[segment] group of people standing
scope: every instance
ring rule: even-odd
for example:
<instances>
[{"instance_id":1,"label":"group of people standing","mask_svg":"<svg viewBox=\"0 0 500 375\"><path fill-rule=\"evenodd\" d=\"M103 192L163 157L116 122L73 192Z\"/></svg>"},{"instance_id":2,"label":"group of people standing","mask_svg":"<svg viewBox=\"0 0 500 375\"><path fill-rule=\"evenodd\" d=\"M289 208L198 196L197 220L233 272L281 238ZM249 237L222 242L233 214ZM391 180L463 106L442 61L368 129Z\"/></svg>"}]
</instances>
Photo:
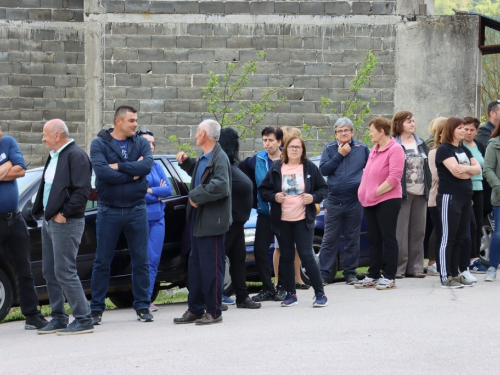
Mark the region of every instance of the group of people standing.
<instances>
[{"instance_id":1,"label":"group of people standing","mask_svg":"<svg viewBox=\"0 0 500 375\"><path fill-rule=\"evenodd\" d=\"M338 255L338 237L343 229L345 247L342 265L346 283L357 288L394 289L397 280L406 277L424 278L424 243L427 215L429 211L435 234L435 245L429 253L428 275L440 275L442 288L460 288L473 285L477 280L471 273L486 273L485 281L494 281L500 257L500 226L495 227L490 248L490 262L487 270L478 258L483 214L491 205L495 218L500 217L500 99L488 105L489 122L480 127L476 118L437 118L430 123L431 138L425 142L417 136L413 113L406 111L397 112L391 120L377 116L369 122L369 134L374 145L370 151L365 143L354 140L354 126L348 118L339 118L334 126L336 140L325 147L318 167L307 158L306 144L297 129L266 127L261 132L264 150L240 162L238 133L232 128L222 129L215 120L205 120L197 127L196 144L203 152L195 159L180 151L176 157L181 167L192 177L187 215L191 238L188 272L189 291L188 310L173 323L213 324L222 322L223 300L224 261L228 255L237 308L258 309L263 301L280 301L283 308L298 305L296 288L310 288L301 280L297 262L304 266L314 291L314 308L329 305L323 287L335 278L333 271ZM154 134L147 130L137 130L137 110L124 105L115 111L114 128L101 131L91 144L90 157L69 138L68 128L62 120L51 120L44 125L42 141L50 152L33 209L33 215L42 219L43 270L52 310L52 319L49 323L39 313L29 263L29 245L26 225L17 209L18 193L15 179L23 176L27 166L13 137L0 137L0 199L3 203L0 215L0 240L21 249L14 254L21 308L26 317L26 329L37 329L39 334L57 333L61 335L88 333L101 323L110 276L110 263L121 231L126 235L132 260L134 307L139 321L151 322L156 309L151 300L165 232L163 199L173 192L164 170L153 162ZM92 299L89 306L76 271L76 257L83 232L85 207L91 190L92 166L95 172L98 196L97 247L91 283ZM250 298L246 286L244 226L252 207L257 209L254 253L263 288L259 293ZM365 279L357 280L360 228L364 212L370 244L370 267ZM325 228L318 264L314 258L312 245L318 205L324 201ZM268 254L273 239L276 247L274 285ZM75 319L70 325L63 305L67 298Z\"/></svg>"}]
</instances>

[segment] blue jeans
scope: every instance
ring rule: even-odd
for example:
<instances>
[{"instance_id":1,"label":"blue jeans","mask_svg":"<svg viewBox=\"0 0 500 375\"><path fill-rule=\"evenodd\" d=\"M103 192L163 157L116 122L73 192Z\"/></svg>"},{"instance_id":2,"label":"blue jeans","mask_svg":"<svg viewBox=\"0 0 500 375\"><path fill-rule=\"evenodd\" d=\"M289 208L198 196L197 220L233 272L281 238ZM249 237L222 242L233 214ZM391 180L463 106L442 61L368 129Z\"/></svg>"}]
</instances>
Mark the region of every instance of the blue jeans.
<instances>
[{"instance_id":1,"label":"blue jeans","mask_svg":"<svg viewBox=\"0 0 500 375\"><path fill-rule=\"evenodd\" d=\"M489 262L489 266L492 267L497 268L499 264L500 258L500 206L492 206L493 210L495 226L494 224L494 232L493 232L489 250L490 250L489 255L490 257Z\"/></svg>"},{"instance_id":2,"label":"blue jeans","mask_svg":"<svg viewBox=\"0 0 500 375\"><path fill-rule=\"evenodd\" d=\"M164 239L165 235L165 223L164 218L157 220L152 220L148 222L149 228L149 240L148 245L149 261L150 283L149 294L149 298L151 298L153 291L156 278L163 248Z\"/></svg>"},{"instance_id":3,"label":"blue jeans","mask_svg":"<svg viewBox=\"0 0 500 375\"><path fill-rule=\"evenodd\" d=\"M47 289L53 318L67 324L68 322L68 316L65 312L64 303L67 299L75 319L80 321L84 324L89 324L92 322L90 309L79 278L77 273L76 260L78 251L85 225L85 218L68 218L66 223L58 223L53 220L47 221L43 218L42 231L42 272L47 284Z\"/></svg>"},{"instance_id":4,"label":"blue jeans","mask_svg":"<svg viewBox=\"0 0 500 375\"><path fill-rule=\"evenodd\" d=\"M105 299L109 283L110 273L110 266L114 256L118 238L123 230L127 241L132 263L132 290L134 298L133 307L136 310L150 307L149 290L150 285L148 257L148 237L149 233L146 204L132 207L120 208L111 207L99 204L96 222L97 247L91 282L92 301L90 305L92 311L105 311Z\"/></svg>"},{"instance_id":5,"label":"blue jeans","mask_svg":"<svg viewBox=\"0 0 500 375\"><path fill-rule=\"evenodd\" d=\"M344 276L350 275L356 275L360 248L360 229L363 213L363 208L358 200L356 202L341 204L324 203L325 210L324 215L324 233L319 256L319 266L323 280L330 281L336 277L330 274L336 261L339 248L340 236L343 226L343 230L345 241L345 248L342 259L342 267Z\"/></svg>"}]
</instances>

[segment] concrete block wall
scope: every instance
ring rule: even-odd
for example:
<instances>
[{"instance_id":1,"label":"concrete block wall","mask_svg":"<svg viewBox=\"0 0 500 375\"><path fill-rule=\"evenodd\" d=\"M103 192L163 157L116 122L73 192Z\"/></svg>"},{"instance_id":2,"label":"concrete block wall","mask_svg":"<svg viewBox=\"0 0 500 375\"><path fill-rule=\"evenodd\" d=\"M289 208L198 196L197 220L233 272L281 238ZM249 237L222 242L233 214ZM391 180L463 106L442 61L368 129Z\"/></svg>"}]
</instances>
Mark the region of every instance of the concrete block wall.
<instances>
[{"instance_id":1,"label":"concrete block wall","mask_svg":"<svg viewBox=\"0 0 500 375\"><path fill-rule=\"evenodd\" d=\"M19 21L44 21L83 22L83 6L84 0L2 0L0 3L0 20Z\"/></svg>"},{"instance_id":2,"label":"concrete block wall","mask_svg":"<svg viewBox=\"0 0 500 375\"><path fill-rule=\"evenodd\" d=\"M257 141L245 142L242 146L245 156L260 148L258 137L263 126L300 126L305 123L315 127L315 135L319 136L318 128L326 129L321 144L332 135L320 110L320 97L325 96L335 101L334 107L340 108L340 101L347 96L347 90L367 51L371 49L380 60L370 85L359 94L365 99L376 98L377 102L371 107L375 115L392 116L395 75L395 17L369 16L380 4L394 12L395 2L275 2L173 2L173 11L180 15L148 16L148 22L141 22L142 16L130 13L117 2L102 1L108 17L118 21L106 23L104 41L104 123L111 124L114 110L122 104L131 104L139 110L139 123L156 134L157 152L177 152L176 148L166 140L173 133L184 142L192 141L198 124L202 119L211 117L202 98L201 88L206 85L210 71L223 75L229 62L243 64L249 60L257 60L258 50L266 52L266 58L258 64L258 71L244 91L244 98L250 100L259 98L267 87L285 86L282 91L274 97L276 108L269 114L255 133ZM289 14L286 19L275 16L285 4L303 7L313 7L318 16ZM349 15L358 14L351 17L325 16L325 9L341 5ZM265 13L257 18L252 15L253 4L266 7ZM278 103L278 97L286 97L286 103ZM151 0L148 4L150 12L155 2ZM110 14L110 10L125 13ZM184 14L190 10L199 14ZM209 15L211 11L222 14Z\"/></svg>"},{"instance_id":3,"label":"concrete block wall","mask_svg":"<svg viewBox=\"0 0 500 375\"><path fill-rule=\"evenodd\" d=\"M48 154L41 142L43 124L49 119L60 118L66 121L72 136L78 144L85 146L84 128L85 124L84 110L85 106L85 58L83 53L84 41L83 30L72 30L64 28L34 27L24 26L5 26L0 29L0 122L4 133L14 136L18 141L27 163L31 166L43 165Z\"/></svg>"}]
</instances>

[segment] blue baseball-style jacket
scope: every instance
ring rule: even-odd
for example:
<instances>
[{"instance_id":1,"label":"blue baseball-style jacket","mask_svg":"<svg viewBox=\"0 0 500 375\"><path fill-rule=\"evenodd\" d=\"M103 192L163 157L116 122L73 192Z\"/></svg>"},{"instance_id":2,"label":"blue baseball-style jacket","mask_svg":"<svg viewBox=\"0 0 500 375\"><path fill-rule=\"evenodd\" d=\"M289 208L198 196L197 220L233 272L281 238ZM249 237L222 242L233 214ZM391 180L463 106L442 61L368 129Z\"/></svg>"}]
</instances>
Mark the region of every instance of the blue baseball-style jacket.
<instances>
[{"instance_id":1,"label":"blue baseball-style jacket","mask_svg":"<svg viewBox=\"0 0 500 375\"><path fill-rule=\"evenodd\" d=\"M352 139L350 144L351 150L345 157L338 152L339 142L335 141L328 144L325 148L322 155L319 168L322 175L327 177L328 189L328 195L326 199L329 203L338 204L345 204L354 202L358 200L358 190L365 165L369 155L369 150L365 143L356 141Z\"/></svg>"}]
</instances>

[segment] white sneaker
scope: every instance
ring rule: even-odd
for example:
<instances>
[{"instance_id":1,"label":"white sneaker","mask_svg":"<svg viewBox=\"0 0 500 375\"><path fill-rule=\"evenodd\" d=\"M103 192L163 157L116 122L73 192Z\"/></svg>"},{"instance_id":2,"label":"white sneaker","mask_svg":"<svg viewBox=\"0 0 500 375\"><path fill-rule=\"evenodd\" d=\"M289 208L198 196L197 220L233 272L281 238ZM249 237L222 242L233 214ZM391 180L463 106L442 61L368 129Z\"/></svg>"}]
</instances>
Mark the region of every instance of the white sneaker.
<instances>
[{"instance_id":1,"label":"white sneaker","mask_svg":"<svg viewBox=\"0 0 500 375\"><path fill-rule=\"evenodd\" d=\"M427 266L427 275L430 276L439 276L440 274L437 270L437 263L432 264L434 265Z\"/></svg>"},{"instance_id":2,"label":"white sneaker","mask_svg":"<svg viewBox=\"0 0 500 375\"><path fill-rule=\"evenodd\" d=\"M458 278L459 282L463 284L466 287L472 287L477 280L469 271L468 268L467 270L459 274Z\"/></svg>"},{"instance_id":3,"label":"white sneaker","mask_svg":"<svg viewBox=\"0 0 500 375\"><path fill-rule=\"evenodd\" d=\"M486 273L486 275L484 279L484 281L492 282L495 281L496 277L496 269L493 267L489 267Z\"/></svg>"}]
</instances>

